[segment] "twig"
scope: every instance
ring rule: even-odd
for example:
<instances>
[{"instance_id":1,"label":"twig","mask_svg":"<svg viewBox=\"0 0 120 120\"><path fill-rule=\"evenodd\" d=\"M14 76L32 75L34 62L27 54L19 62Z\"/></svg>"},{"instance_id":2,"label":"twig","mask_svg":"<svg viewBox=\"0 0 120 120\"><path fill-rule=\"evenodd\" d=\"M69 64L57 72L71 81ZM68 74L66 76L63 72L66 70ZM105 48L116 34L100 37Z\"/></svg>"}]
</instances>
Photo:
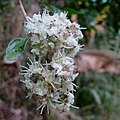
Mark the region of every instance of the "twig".
<instances>
[{"instance_id":1,"label":"twig","mask_svg":"<svg viewBox=\"0 0 120 120\"><path fill-rule=\"evenodd\" d=\"M22 11L24 17L27 21L27 15L24 8L22 3L21 0L18 0L18 2Z\"/></svg>"}]
</instances>

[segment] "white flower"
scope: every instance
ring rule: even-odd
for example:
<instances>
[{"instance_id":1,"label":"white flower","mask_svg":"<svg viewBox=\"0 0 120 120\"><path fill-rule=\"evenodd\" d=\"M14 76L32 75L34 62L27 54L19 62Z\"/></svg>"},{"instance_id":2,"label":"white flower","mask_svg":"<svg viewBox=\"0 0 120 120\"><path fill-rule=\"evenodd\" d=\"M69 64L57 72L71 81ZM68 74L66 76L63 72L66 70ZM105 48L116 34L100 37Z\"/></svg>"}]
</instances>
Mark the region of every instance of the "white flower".
<instances>
[{"instance_id":1,"label":"white flower","mask_svg":"<svg viewBox=\"0 0 120 120\"><path fill-rule=\"evenodd\" d=\"M81 31L80 25L74 22L73 22L71 26L70 25L70 29L76 39L82 39L83 37L83 35Z\"/></svg>"},{"instance_id":2,"label":"white flower","mask_svg":"<svg viewBox=\"0 0 120 120\"><path fill-rule=\"evenodd\" d=\"M53 61L51 62L51 66L56 70L56 74L59 76L65 76L63 77L70 76L72 75L75 68L75 64L74 66L75 62L74 64L74 59L70 57L66 56L65 57L63 53L63 56L60 52L61 56L57 55L56 57L56 53L54 57L53 55Z\"/></svg>"},{"instance_id":3,"label":"white flower","mask_svg":"<svg viewBox=\"0 0 120 120\"><path fill-rule=\"evenodd\" d=\"M44 82L39 81L35 84L33 84L33 88L32 89L33 93L38 95L42 96L46 95L48 91L48 87L47 86Z\"/></svg>"},{"instance_id":4,"label":"white flower","mask_svg":"<svg viewBox=\"0 0 120 120\"><path fill-rule=\"evenodd\" d=\"M32 83L30 79L27 79L27 76L26 79L21 81L24 83L27 88L28 89L32 90Z\"/></svg>"},{"instance_id":5,"label":"white flower","mask_svg":"<svg viewBox=\"0 0 120 120\"><path fill-rule=\"evenodd\" d=\"M39 55L39 49L38 48L34 49L34 48L30 51L33 53L37 55Z\"/></svg>"},{"instance_id":6,"label":"white flower","mask_svg":"<svg viewBox=\"0 0 120 120\"><path fill-rule=\"evenodd\" d=\"M68 103L73 104L74 102L74 95L73 94L69 92L68 95Z\"/></svg>"},{"instance_id":7,"label":"white flower","mask_svg":"<svg viewBox=\"0 0 120 120\"><path fill-rule=\"evenodd\" d=\"M49 42L48 45L53 49L55 46L53 42Z\"/></svg>"},{"instance_id":8,"label":"white flower","mask_svg":"<svg viewBox=\"0 0 120 120\"><path fill-rule=\"evenodd\" d=\"M62 71L61 70L64 68L59 64L54 62L52 65L52 67L56 70Z\"/></svg>"},{"instance_id":9,"label":"white flower","mask_svg":"<svg viewBox=\"0 0 120 120\"><path fill-rule=\"evenodd\" d=\"M72 81L67 81L63 83L63 89L66 94L68 91L72 91L73 93L74 89Z\"/></svg>"},{"instance_id":10,"label":"white flower","mask_svg":"<svg viewBox=\"0 0 120 120\"><path fill-rule=\"evenodd\" d=\"M58 76L62 76L67 77L71 75L71 73L67 71L57 71Z\"/></svg>"},{"instance_id":11,"label":"white flower","mask_svg":"<svg viewBox=\"0 0 120 120\"><path fill-rule=\"evenodd\" d=\"M65 42L66 42L69 46L74 48L74 47L78 46L78 41L72 36L71 36L67 38Z\"/></svg>"},{"instance_id":12,"label":"white flower","mask_svg":"<svg viewBox=\"0 0 120 120\"><path fill-rule=\"evenodd\" d=\"M44 10L42 14L39 12L38 14L34 14L32 18L28 17L27 16L27 20L24 25L27 32L27 33L31 35L31 43L32 47L31 52L35 55L38 60L34 59L33 63L30 59L30 63L27 63L28 67L23 66L22 73L21 73L24 77L23 83L25 83L26 87L31 90L31 93L39 96L40 100L39 100L41 105L37 108L40 109L41 107L41 114L46 105L47 106L48 112L51 107L64 111L69 111L71 106L74 102L74 97L73 92L75 91L73 87L77 87L73 82L76 77L78 74L74 73L77 66L75 65L74 58L77 53L81 48L82 47L78 44L79 40L83 38L83 34L82 34L80 25L74 22L71 22L67 17L67 13L63 12L55 13L52 15L50 15L48 10Z\"/></svg>"},{"instance_id":13,"label":"white flower","mask_svg":"<svg viewBox=\"0 0 120 120\"><path fill-rule=\"evenodd\" d=\"M28 33L38 33L43 40L46 39L48 33L49 36L55 35L60 32L66 29L67 25L71 23L70 20L69 21L66 17L66 13L62 13L62 11L60 14L56 13L50 16L48 11L46 10L44 10L42 16L39 12L39 14L34 14L32 18L29 18L27 22L25 24L25 28L27 32L28 30Z\"/></svg>"},{"instance_id":14,"label":"white flower","mask_svg":"<svg viewBox=\"0 0 120 120\"><path fill-rule=\"evenodd\" d=\"M40 43L40 37L37 35L32 35L31 39L32 45L34 45Z\"/></svg>"},{"instance_id":15,"label":"white flower","mask_svg":"<svg viewBox=\"0 0 120 120\"><path fill-rule=\"evenodd\" d=\"M34 62L32 62L29 58L30 62L30 63L31 64L27 63L28 64L28 68L23 66L20 67L24 68L22 70L22 75L24 75L26 77L27 74L30 78L33 74L38 74L36 73L41 74L41 72L43 68L40 63L34 60Z\"/></svg>"}]
</instances>

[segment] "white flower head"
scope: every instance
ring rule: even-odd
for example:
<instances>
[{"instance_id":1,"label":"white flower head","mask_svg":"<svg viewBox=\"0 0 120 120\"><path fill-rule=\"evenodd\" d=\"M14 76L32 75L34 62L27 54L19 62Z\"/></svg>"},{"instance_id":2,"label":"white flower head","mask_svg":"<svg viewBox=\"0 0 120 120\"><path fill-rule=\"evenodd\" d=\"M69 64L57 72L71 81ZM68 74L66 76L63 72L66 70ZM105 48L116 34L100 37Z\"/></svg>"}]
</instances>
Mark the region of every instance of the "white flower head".
<instances>
[{"instance_id":1,"label":"white flower head","mask_svg":"<svg viewBox=\"0 0 120 120\"><path fill-rule=\"evenodd\" d=\"M71 106L74 102L74 98L73 91L75 91L74 87L76 87L76 86L73 82L75 78L78 74L75 73L76 66L74 60L74 58L77 53L81 49L79 43L78 45L79 40L83 38L83 34L82 34L80 25L74 22L71 22L67 17L67 13L63 12L54 13L53 15L50 15L48 10L44 10L42 14L39 12L38 14L34 14L32 18L28 17L27 16L27 20L24 25L26 30L28 34L31 34L31 48L32 46L31 52L36 56L37 56L38 61L34 59L33 63L30 59L30 63L28 63L28 67L23 66L22 73L21 73L24 77L23 83L25 83L26 87L31 90L31 93L39 96L40 100L39 100L41 105L37 108L41 110L41 114L46 105L48 110L52 107L56 109L59 109L63 111L69 111Z\"/></svg>"}]
</instances>

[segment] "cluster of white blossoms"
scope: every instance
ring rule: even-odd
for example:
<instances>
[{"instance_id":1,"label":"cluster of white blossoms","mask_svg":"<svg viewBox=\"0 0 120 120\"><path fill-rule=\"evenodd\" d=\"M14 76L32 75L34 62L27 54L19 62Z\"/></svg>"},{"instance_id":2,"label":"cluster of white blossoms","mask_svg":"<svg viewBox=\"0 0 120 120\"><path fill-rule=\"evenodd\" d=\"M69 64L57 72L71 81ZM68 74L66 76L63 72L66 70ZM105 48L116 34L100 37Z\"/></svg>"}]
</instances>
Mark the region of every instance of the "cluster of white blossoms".
<instances>
[{"instance_id":1,"label":"cluster of white blossoms","mask_svg":"<svg viewBox=\"0 0 120 120\"><path fill-rule=\"evenodd\" d=\"M63 12L55 13L52 15L49 14L49 11L45 10L44 10L42 14L38 13L39 14L34 14L32 18L28 17L26 21L25 22L25 29L27 33L31 35L31 47L32 47L31 51L36 57L37 58L32 61L30 60L29 64L28 62L28 67L23 66L22 73L21 73L24 77L23 81L28 89L31 91L31 95L34 94L38 96L40 107L39 105L38 109L41 109L41 113L46 106L48 111L48 113L51 107L64 111L69 111L71 106L74 107L72 104L74 103L74 93L76 85L73 82L75 78L78 74L77 75L76 70L77 66L75 65L74 58L77 53L81 48L81 47L78 43L79 40L83 38L83 34L82 34L80 25L74 22L71 22L66 16L67 14Z\"/></svg>"}]
</instances>

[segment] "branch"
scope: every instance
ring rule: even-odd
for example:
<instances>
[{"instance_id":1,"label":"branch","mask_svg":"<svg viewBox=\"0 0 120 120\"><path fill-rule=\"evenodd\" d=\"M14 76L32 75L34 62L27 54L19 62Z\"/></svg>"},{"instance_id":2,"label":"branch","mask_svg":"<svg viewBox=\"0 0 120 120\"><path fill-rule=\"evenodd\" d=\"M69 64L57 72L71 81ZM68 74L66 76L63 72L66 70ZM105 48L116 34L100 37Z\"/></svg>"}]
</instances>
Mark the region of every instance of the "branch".
<instances>
[{"instance_id":1,"label":"branch","mask_svg":"<svg viewBox=\"0 0 120 120\"><path fill-rule=\"evenodd\" d=\"M27 15L24 8L22 3L21 0L18 0L19 5L22 11L24 17L27 21Z\"/></svg>"}]
</instances>

